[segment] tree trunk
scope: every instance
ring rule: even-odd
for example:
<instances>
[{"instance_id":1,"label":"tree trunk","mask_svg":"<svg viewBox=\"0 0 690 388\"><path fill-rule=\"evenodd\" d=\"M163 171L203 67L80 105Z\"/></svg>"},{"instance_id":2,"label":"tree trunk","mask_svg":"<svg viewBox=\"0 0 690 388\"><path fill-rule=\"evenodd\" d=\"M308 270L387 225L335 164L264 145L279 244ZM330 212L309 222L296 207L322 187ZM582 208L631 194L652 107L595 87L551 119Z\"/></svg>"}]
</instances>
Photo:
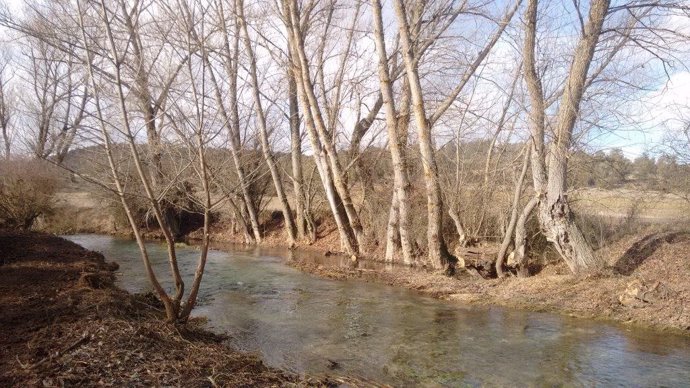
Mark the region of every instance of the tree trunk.
<instances>
[{"instance_id":1,"label":"tree trunk","mask_svg":"<svg viewBox=\"0 0 690 388\"><path fill-rule=\"evenodd\" d=\"M154 211L166 237L169 259L175 281L176 295L172 300L157 280L154 272L142 237L136 222L125 199L125 193L112 154L109 137L97 97L96 102L98 116L112 175L122 204L131 226L140 249L149 279L164 305L168 321L176 321L179 310L179 305L184 289L184 284L179 273L173 244L165 225L155 197L141 165L141 161L134 143L134 137L131 130L125 103L125 97L122 84L119 65L116 64L115 69L118 98L123 127L126 131L129 141L129 146L136 168L149 200L152 204ZM103 23L105 28L113 57L118 58L116 46L109 23L105 19ZM94 78L91 58L87 51L89 74L94 89L94 93L98 93ZM82 16L80 16L80 24L84 44L88 45ZM101 9L104 15L109 15L104 0L101 0Z\"/></svg>"},{"instance_id":2,"label":"tree trunk","mask_svg":"<svg viewBox=\"0 0 690 388\"><path fill-rule=\"evenodd\" d=\"M230 196L232 195L229 193L224 193L226 197L232 208L232 212L231 233L233 234L237 233L238 219L240 224L241 229L244 239L245 243L249 244L253 242L252 229L244 213L245 213L243 203L240 198L240 207Z\"/></svg>"},{"instance_id":3,"label":"tree trunk","mask_svg":"<svg viewBox=\"0 0 690 388\"><path fill-rule=\"evenodd\" d=\"M527 148L524 150L525 154L521 172L515 187L510 220L504 234L504 238L500 247L495 264L497 276L500 278L505 276L503 270L504 259L512 238L518 219L518 212L520 200L522 193L526 174L529 166L530 154L530 150Z\"/></svg>"},{"instance_id":4,"label":"tree trunk","mask_svg":"<svg viewBox=\"0 0 690 388\"><path fill-rule=\"evenodd\" d=\"M399 203L397 199L397 193L394 189L391 200L391 204L389 212L389 217L387 225L385 259L385 261L389 263L393 263L397 252L400 248L399 218Z\"/></svg>"},{"instance_id":5,"label":"tree trunk","mask_svg":"<svg viewBox=\"0 0 690 388\"><path fill-rule=\"evenodd\" d=\"M363 214L368 217L369 224L364 224L370 226L374 224L374 220L377 210L374 203L368 200L375 192L374 181L367 176L367 171L366 164L363 159L360 149L363 138L371 127L378 114L383 104L383 98L380 92L377 99L372 107L366 117L360 119L354 126L350 139L350 148L348 158L350 161L350 165L354 170L354 175L358 177L361 184L362 191L360 211L360 218ZM345 184L349 185L348 178L349 174L345 173Z\"/></svg>"},{"instance_id":6,"label":"tree trunk","mask_svg":"<svg viewBox=\"0 0 690 388\"><path fill-rule=\"evenodd\" d=\"M456 230L458 234L458 245L461 247L466 247L468 244L467 238L467 234L465 228L459 215L453 206L449 206L448 213L452 220L455 226Z\"/></svg>"},{"instance_id":7,"label":"tree trunk","mask_svg":"<svg viewBox=\"0 0 690 388\"><path fill-rule=\"evenodd\" d=\"M324 121L309 73L309 66L304 47L296 1L290 2L292 48L295 60L299 63L299 70L301 74L300 81L302 87L298 89L305 99L299 103L307 110L309 110L313 124L312 128L317 136L324 156L324 161L328 163L331 173L331 180L339 195L346 213L349 226L354 234L357 244L356 249L357 255L364 246L364 235L362 226L357 212L353 205L348 187L345 184L343 170L340 164L335 147Z\"/></svg>"},{"instance_id":8,"label":"tree trunk","mask_svg":"<svg viewBox=\"0 0 690 388\"><path fill-rule=\"evenodd\" d=\"M236 0L236 8L244 39L244 45L249 57L250 65L249 69L253 92L254 101L254 105L257 117L259 135L264 158L271 174L275 189L281 205L285 225L285 229L290 247L294 246L296 242L295 230L296 230L291 210L283 186L282 180L276 165L276 163L268 141L268 131L260 94L260 87L257 74L256 61L247 28L246 21L244 17L244 7L243 0Z\"/></svg>"},{"instance_id":9,"label":"tree trunk","mask_svg":"<svg viewBox=\"0 0 690 388\"><path fill-rule=\"evenodd\" d=\"M225 64L224 68L229 81L229 98L230 112L229 116L222 98L219 84L209 60L208 53L202 44L202 54L208 68L211 81L214 88L214 94L223 122L228 123L230 147L232 157L242 194L243 199L255 241L260 244L262 238L258 218L258 213L252 199L245 171L239 155L241 150L239 116L237 104L237 75L239 51L239 27L236 23L232 49L228 38L229 34L222 4L219 0L217 9L221 27L223 32L223 43L221 51L225 54Z\"/></svg>"},{"instance_id":10,"label":"tree trunk","mask_svg":"<svg viewBox=\"0 0 690 388\"><path fill-rule=\"evenodd\" d=\"M126 26L130 40L134 62L136 66L134 73L134 82L136 86L133 90L145 123L149 158L150 162L149 175L154 189L162 191L162 184L164 177L162 162L162 146L156 122L159 107L152 95L149 77L145 65L139 31L132 17L136 12L128 10L125 3L121 1L122 18ZM160 205L164 220L174 239L179 239L181 229L178 215L178 211L172 202L164 198ZM158 225L163 229L164 225Z\"/></svg>"},{"instance_id":11,"label":"tree trunk","mask_svg":"<svg viewBox=\"0 0 690 388\"><path fill-rule=\"evenodd\" d=\"M299 111L296 80L291 68L289 66L287 71L288 83L289 117L291 140L291 152L292 174L295 210L295 219L299 238L305 238L307 224L305 208L305 200L303 186L302 155ZM288 62L292 62L290 50L288 50Z\"/></svg>"},{"instance_id":12,"label":"tree trunk","mask_svg":"<svg viewBox=\"0 0 690 388\"><path fill-rule=\"evenodd\" d=\"M11 144L7 125L6 125L2 127L4 146L5 150L4 151L4 157L6 160L10 160L11 156Z\"/></svg>"},{"instance_id":13,"label":"tree trunk","mask_svg":"<svg viewBox=\"0 0 690 388\"><path fill-rule=\"evenodd\" d=\"M526 22L525 40L523 52L526 70L524 75L529 92L531 104L530 115L530 127L533 143L532 152L533 158L532 163L534 186L540 199L538 214L540 225L546 237L555 247L573 273L596 271L604 265L603 260L595 256L591 247L574 221L567 197L567 171L568 155L571 147L573 130L578 116L581 100L587 85L587 76L610 4L609 0L595 0L591 1L588 19L574 52L573 59L565 85L555 122L555 137L551 144L547 165L544 151L545 105L542 86L536 66L536 40L538 0L529 0L525 16Z\"/></svg>"},{"instance_id":14,"label":"tree trunk","mask_svg":"<svg viewBox=\"0 0 690 388\"><path fill-rule=\"evenodd\" d=\"M428 264L435 269L449 269L454 263L454 259L448 252L442 233L443 206L433 143L429 123L426 116L421 85L412 50L412 42L404 4L402 0L395 0L394 4L399 26L399 32L402 44L402 51L412 99L412 107L414 111L426 187L427 199L427 238Z\"/></svg>"},{"instance_id":15,"label":"tree trunk","mask_svg":"<svg viewBox=\"0 0 690 388\"><path fill-rule=\"evenodd\" d=\"M12 114L11 115L10 107L6 93L7 86L5 80L5 73L6 65L0 68L0 127L2 130L2 136L4 148L4 156L5 160L9 160L11 156L11 143L9 127Z\"/></svg>"},{"instance_id":16,"label":"tree trunk","mask_svg":"<svg viewBox=\"0 0 690 388\"><path fill-rule=\"evenodd\" d=\"M547 197L550 200L540 202L538 213L541 225L545 233L547 240L551 242L569 267L573 273L591 272L603 267L604 263L602 259L596 257L593 250L574 220L572 212L570 209L566 193L562 192L556 195L557 191L552 188L549 192Z\"/></svg>"},{"instance_id":17,"label":"tree trunk","mask_svg":"<svg viewBox=\"0 0 690 388\"><path fill-rule=\"evenodd\" d=\"M292 0L287 4L290 16L285 20L288 31L288 39L292 57L296 61L291 64L296 77L299 104L302 108L305 123L312 147L315 163L323 184L326 195L339 232L342 247L350 255L360 255L358 234L361 239L361 227L358 233L350 217L353 210L351 201L343 199L335 183L337 179L337 173L332 171L329 162L327 152L323 145L323 139L330 145L330 139L324 134L318 134L318 125L324 131L323 122L317 124L318 109L310 105L316 101L311 88L311 95L309 94L311 85L308 72L304 67L308 65L305 57L300 28L296 1ZM348 212L343 215L343 209Z\"/></svg>"},{"instance_id":18,"label":"tree trunk","mask_svg":"<svg viewBox=\"0 0 690 388\"><path fill-rule=\"evenodd\" d=\"M527 266L526 255L527 233L526 224L532 212L539 202L539 198L533 197L524 207L516 223L515 232L515 248L513 252L519 278L520 277L526 277L530 275Z\"/></svg>"},{"instance_id":19,"label":"tree trunk","mask_svg":"<svg viewBox=\"0 0 690 388\"><path fill-rule=\"evenodd\" d=\"M396 134L404 157L406 153L410 118L410 95L409 82L406 77L403 77L403 84L401 89L401 93L399 109L396 115ZM390 216L395 218L389 218L387 233L387 244L386 249L387 255L390 253L392 261L395 255L401 248L400 236L401 232L401 226L399 222L399 215L398 211L399 207L397 196L395 196L396 187L394 182L394 194L391 199L391 212L395 211L395 214L391 213ZM410 265L416 264L416 258L412 257ZM407 169L404 173L409 177ZM406 232L409 236L409 231ZM414 249L411 250L414 254Z\"/></svg>"},{"instance_id":20,"label":"tree trunk","mask_svg":"<svg viewBox=\"0 0 690 388\"><path fill-rule=\"evenodd\" d=\"M552 243L574 273L595 271L604 265L604 261L596 257L590 245L575 222L567 198L567 171L568 155L572 140L572 134L579 111L579 107L584 93L587 75L609 6L609 0L593 0L590 6L589 20L584 29L584 33L576 48L556 121L556 138L551 145L548 166L548 183L545 201L540 204L539 216L547 238Z\"/></svg>"},{"instance_id":21,"label":"tree trunk","mask_svg":"<svg viewBox=\"0 0 690 388\"><path fill-rule=\"evenodd\" d=\"M410 184L407 172L405 150L397 131L398 124L394 99L392 83L387 59L388 55L386 50L380 0L372 0L372 4L375 35L375 41L379 59L378 64L380 84L385 108L387 130L394 174L394 192L392 212L396 211L395 206L397 204L399 234L403 261L404 265L411 265L413 261L409 232L409 196ZM387 252L387 260L391 253Z\"/></svg>"}]
</instances>

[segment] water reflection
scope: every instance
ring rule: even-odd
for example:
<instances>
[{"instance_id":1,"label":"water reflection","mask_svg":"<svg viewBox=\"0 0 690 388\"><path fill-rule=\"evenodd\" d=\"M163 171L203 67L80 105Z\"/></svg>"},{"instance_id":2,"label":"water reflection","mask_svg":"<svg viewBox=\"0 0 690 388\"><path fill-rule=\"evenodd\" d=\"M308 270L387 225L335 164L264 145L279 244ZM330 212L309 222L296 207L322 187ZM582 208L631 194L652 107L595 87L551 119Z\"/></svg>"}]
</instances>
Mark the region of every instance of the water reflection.
<instances>
[{"instance_id":1,"label":"water reflection","mask_svg":"<svg viewBox=\"0 0 690 388\"><path fill-rule=\"evenodd\" d=\"M551 315L496 308L465 307L452 303L426 298L409 291L355 281L333 281L312 277L282 264L282 258L290 258L285 250L223 246L232 252L210 251L197 314L207 316L211 325L230 334L232 343L239 348L260 353L268 364L298 372L351 374L401 386L423 385L432 386L484 385L523 386L584 385L687 386L690 379L690 339ZM120 263L120 286L134 292L150 290L134 242L103 236L81 235L69 237L80 244L101 252ZM191 278L198 252L193 248L180 248L179 259L185 277ZM325 257L308 252L298 251L291 253L294 260L309 259L324 265L348 265L336 256ZM168 274L163 244L150 243L151 252L157 271Z\"/></svg>"}]
</instances>

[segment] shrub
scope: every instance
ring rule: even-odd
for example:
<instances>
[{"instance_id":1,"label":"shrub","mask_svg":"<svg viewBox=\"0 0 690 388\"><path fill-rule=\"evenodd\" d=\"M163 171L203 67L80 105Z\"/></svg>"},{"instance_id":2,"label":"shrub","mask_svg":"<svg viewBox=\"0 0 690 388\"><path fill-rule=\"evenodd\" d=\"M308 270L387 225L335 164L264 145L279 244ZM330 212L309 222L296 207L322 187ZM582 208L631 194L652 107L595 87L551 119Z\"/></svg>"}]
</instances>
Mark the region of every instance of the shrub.
<instances>
[{"instance_id":1,"label":"shrub","mask_svg":"<svg viewBox=\"0 0 690 388\"><path fill-rule=\"evenodd\" d=\"M52 168L44 162L36 160L14 160L0 162L0 226L10 228L30 229L37 217L49 214L53 211L54 195L58 187L59 181Z\"/></svg>"},{"instance_id":2,"label":"shrub","mask_svg":"<svg viewBox=\"0 0 690 388\"><path fill-rule=\"evenodd\" d=\"M602 213L598 214L589 214L582 212L577 214L576 221L586 238L595 250L610 244L614 243L628 236L637 234L648 225L639 217L644 204L642 200L635 200L629 207L624 214L620 215L615 213L611 214Z\"/></svg>"}]
</instances>

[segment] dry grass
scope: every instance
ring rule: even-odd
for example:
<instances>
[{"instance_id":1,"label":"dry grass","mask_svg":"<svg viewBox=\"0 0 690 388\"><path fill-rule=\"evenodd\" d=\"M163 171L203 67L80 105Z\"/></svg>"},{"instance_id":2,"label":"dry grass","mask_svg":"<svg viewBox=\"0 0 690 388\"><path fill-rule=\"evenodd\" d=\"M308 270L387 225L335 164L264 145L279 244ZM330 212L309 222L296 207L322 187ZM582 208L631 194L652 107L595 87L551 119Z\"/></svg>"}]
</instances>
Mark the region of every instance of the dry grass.
<instances>
[{"instance_id":1,"label":"dry grass","mask_svg":"<svg viewBox=\"0 0 690 388\"><path fill-rule=\"evenodd\" d=\"M666 223L677 221L690 221L690 204L684 199L676 195L654 191L644 191L624 189L613 190L595 189L581 189L572 193L571 197L575 210L588 214L606 216L614 218L627 217L632 211L641 221Z\"/></svg>"}]
</instances>

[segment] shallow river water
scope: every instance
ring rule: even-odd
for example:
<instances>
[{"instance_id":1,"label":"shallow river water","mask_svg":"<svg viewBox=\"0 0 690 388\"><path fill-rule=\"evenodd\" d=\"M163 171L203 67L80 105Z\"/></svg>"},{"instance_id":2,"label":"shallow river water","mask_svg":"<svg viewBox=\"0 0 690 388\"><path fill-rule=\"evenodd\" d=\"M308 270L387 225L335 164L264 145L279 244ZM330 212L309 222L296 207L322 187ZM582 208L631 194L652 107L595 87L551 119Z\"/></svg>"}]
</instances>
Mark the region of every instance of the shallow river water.
<instances>
[{"instance_id":1,"label":"shallow river water","mask_svg":"<svg viewBox=\"0 0 690 388\"><path fill-rule=\"evenodd\" d=\"M208 317L210 326L216 331L227 332L234 347L260 354L267 364L300 373L353 375L399 386L641 386L690 386L690 338L628 328L624 326L563 317L558 315L462 305L428 298L407 290L356 281L337 281L321 279L301 272L284 264L292 255L315 255L309 252L225 246L222 250L211 250L195 315ZM101 252L108 259L120 263L118 285L131 292L144 292L150 289L135 242L108 236L76 235L67 238L89 249ZM163 244L154 242L148 245L160 279L169 279L169 271ZM183 273L190 280L199 251L193 247L180 247L177 252Z\"/></svg>"}]
</instances>

